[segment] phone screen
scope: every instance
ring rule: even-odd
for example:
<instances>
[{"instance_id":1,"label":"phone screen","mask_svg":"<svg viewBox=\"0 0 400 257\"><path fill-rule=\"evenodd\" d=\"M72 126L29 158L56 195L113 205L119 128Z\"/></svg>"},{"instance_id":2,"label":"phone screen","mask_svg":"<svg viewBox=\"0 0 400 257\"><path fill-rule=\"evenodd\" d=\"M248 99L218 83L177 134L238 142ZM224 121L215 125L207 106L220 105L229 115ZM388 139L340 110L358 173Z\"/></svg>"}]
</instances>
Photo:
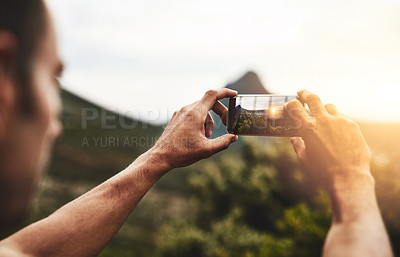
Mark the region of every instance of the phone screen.
<instances>
[{"instance_id":1,"label":"phone screen","mask_svg":"<svg viewBox=\"0 0 400 257\"><path fill-rule=\"evenodd\" d=\"M227 129L229 133L240 135L269 136L279 136L283 137L288 136L294 136L298 135L298 130L296 121L283 112L283 105L287 102L298 98L294 95L250 95L240 94L229 99L228 122Z\"/></svg>"}]
</instances>

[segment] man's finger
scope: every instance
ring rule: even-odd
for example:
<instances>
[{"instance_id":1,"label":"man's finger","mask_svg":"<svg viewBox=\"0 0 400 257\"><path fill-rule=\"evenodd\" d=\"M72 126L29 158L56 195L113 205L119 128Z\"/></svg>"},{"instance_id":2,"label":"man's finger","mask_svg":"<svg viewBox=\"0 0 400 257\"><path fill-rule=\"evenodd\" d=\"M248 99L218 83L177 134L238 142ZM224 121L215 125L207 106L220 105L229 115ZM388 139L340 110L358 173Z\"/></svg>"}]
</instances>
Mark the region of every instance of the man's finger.
<instances>
[{"instance_id":1,"label":"man's finger","mask_svg":"<svg viewBox=\"0 0 400 257\"><path fill-rule=\"evenodd\" d=\"M173 115L170 120L173 120L177 114L178 112L179 111L175 111L173 114Z\"/></svg>"},{"instance_id":2,"label":"man's finger","mask_svg":"<svg viewBox=\"0 0 400 257\"><path fill-rule=\"evenodd\" d=\"M339 111L337 109L335 105L331 104L327 104L326 103L325 108L329 114L334 115L332 116L336 116L339 115Z\"/></svg>"},{"instance_id":3,"label":"man's finger","mask_svg":"<svg viewBox=\"0 0 400 257\"><path fill-rule=\"evenodd\" d=\"M208 111L206 119L204 126L205 126L205 136L207 137L211 137L214 126L214 122L212 117L210 113Z\"/></svg>"},{"instance_id":4,"label":"man's finger","mask_svg":"<svg viewBox=\"0 0 400 257\"><path fill-rule=\"evenodd\" d=\"M227 118L228 109L219 101L217 100L213 106L212 109L221 119L224 125L226 126L227 121L226 117Z\"/></svg>"},{"instance_id":5,"label":"man's finger","mask_svg":"<svg viewBox=\"0 0 400 257\"><path fill-rule=\"evenodd\" d=\"M233 97L237 95L237 91L231 90L232 89L222 88L224 89L216 90L211 90L207 91L203 97L200 101L200 102L205 109L206 107L206 111L207 111L211 110L217 100L218 100L229 97Z\"/></svg>"},{"instance_id":6,"label":"man's finger","mask_svg":"<svg viewBox=\"0 0 400 257\"><path fill-rule=\"evenodd\" d=\"M326 110L323 105L318 95L314 94L307 90L302 90L298 92L299 100L302 102L307 104L312 114L317 115L321 114L326 113Z\"/></svg>"},{"instance_id":7,"label":"man's finger","mask_svg":"<svg viewBox=\"0 0 400 257\"><path fill-rule=\"evenodd\" d=\"M229 145L234 142L237 141L238 137L238 136L231 134L226 134L224 135L214 139L208 140L209 147L209 151L206 157L208 157L227 148L228 148Z\"/></svg>"},{"instance_id":8,"label":"man's finger","mask_svg":"<svg viewBox=\"0 0 400 257\"><path fill-rule=\"evenodd\" d=\"M297 100L292 100L284 104L283 109L284 111L289 120L294 122L296 123L296 127L295 129L300 131L301 128L307 123L309 116L303 105Z\"/></svg>"}]
</instances>

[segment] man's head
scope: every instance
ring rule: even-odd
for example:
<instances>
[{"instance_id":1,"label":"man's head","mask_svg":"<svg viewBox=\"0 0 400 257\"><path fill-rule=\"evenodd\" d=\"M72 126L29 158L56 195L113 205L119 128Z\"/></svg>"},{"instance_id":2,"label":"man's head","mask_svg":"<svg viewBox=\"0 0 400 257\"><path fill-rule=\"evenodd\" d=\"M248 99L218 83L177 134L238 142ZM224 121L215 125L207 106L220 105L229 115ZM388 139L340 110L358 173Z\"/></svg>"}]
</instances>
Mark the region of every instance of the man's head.
<instances>
[{"instance_id":1,"label":"man's head","mask_svg":"<svg viewBox=\"0 0 400 257\"><path fill-rule=\"evenodd\" d=\"M1 0L0 5L0 226L9 225L21 218L29 205L40 174L48 160L51 146L60 131L58 117L61 107L57 80L60 75L62 68L58 53L54 28L45 5L41 0Z\"/></svg>"}]
</instances>

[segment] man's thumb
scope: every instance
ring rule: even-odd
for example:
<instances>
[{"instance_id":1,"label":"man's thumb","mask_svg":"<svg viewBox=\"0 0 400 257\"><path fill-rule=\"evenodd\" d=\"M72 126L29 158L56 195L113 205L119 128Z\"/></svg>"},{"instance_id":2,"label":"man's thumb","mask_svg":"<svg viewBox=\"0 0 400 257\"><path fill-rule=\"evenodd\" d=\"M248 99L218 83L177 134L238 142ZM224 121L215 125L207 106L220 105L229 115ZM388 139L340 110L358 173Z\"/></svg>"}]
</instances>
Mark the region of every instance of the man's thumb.
<instances>
[{"instance_id":1,"label":"man's thumb","mask_svg":"<svg viewBox=\"0 0 400 257\"><path fill-rule=\"evenodd\" d=\"M300 137L291 137L290 140L292 144L294 149L298 156L301 161L303 161L304 160L306 156L305 155L305 144L302 138Z\"/></svg>"},{"instance_id":2,"label":"man's thumb","mask_svg":"<svg viewBox=\"0 0 400 257\"><path fill-rule=\"evenodd\" d=\"M214 139L209 140L209 146L211 154L212 155L218 152L227 148L228 148L229 145L234 142L237 141L238 137L236 135L230 134L226 134L224 135Z\"/></svg>"}]
</instances>

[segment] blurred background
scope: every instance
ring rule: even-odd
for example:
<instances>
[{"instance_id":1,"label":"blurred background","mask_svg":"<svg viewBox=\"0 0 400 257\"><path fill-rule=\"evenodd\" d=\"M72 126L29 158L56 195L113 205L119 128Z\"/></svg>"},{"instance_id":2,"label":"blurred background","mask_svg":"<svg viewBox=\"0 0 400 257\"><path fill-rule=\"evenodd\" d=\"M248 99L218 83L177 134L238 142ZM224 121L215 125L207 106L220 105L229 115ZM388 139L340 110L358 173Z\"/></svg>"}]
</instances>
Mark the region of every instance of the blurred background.
<instances>
[{"instance_id":1,"label":"blurred background","mask_svg":"<svg viewBox=\"0 0 400 257\"><path fill-rule=\"evenodd\" d=\"M318 94L325 103L330 102L359 123L373 153L372 172L375 176L378 201L396 253L400 255L400 207L398 198L400 194L400 134L400 29L400 4L398 0L349 0L217 1L150 0L144 1L48 0L58 33L60 50L67 67L62 81L63 115L64 133L55 148L52 165L40 188L30 222L45 217L67 202L84 193L130 164L135 158L154 144L174 111L200 98L207 89L229 87L244 93L276 93L295 94L297 90L306 88ZM320 256L323 242L330 223L329 197L300 166L287 138L243 137L228 150L191 166L170 172L150 191L100 256L216 256L220 257L293 256ZM218 122L213 136L224 134L226 129Z\"/></svg>"}]
</instances>

